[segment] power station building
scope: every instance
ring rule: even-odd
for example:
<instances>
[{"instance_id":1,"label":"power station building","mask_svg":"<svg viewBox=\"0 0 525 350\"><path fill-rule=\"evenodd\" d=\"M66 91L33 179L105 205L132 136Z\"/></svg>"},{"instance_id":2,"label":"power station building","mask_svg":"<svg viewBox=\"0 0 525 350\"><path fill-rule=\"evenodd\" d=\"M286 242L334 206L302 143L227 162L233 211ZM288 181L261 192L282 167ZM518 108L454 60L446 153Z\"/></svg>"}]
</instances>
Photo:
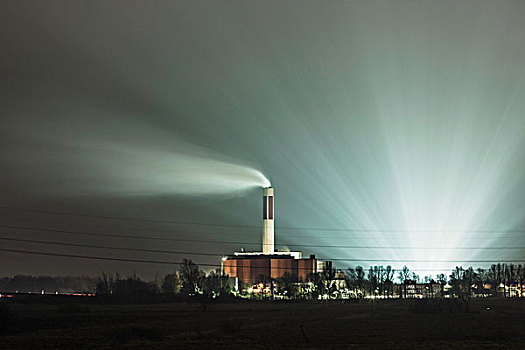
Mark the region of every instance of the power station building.
<instances>
[{"instance_id":1,"label":"power station building","mask_svg":"<svg viewBox=\"0 0 525 350\"><path fill-rule=\"evenodd\" d=\"M222 258L222 273L231 277L237 277L239 281L246 283L255 283L263 281L265 279L276 279L288 274L297 281L306 281L308 274L317 272L318 262L313 254L303 260L301 252L284 252L276 251L274 247L274 222L275 218L274 201L274 189L270 187L263 189L263 218L262 241L262 251L258 252L236 252L232 255L228 256Z\"/></svg>"}]
</instances>

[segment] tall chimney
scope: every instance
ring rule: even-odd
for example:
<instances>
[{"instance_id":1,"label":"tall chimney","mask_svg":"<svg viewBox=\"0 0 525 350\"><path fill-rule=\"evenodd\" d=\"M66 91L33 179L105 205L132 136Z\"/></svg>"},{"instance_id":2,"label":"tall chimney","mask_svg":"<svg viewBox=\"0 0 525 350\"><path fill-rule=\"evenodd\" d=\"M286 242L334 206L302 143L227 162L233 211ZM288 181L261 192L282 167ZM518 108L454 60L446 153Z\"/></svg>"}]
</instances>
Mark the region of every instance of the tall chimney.
<instances>
[{"instance_id":1,"label":"tall chimney","mask_svg":"<svg viewBox=\"0 0 525 350\"><path fill-rule=\"evenodd\" d=\"M264 254L274 254L274 191L273 187L263 188L263 221L262 244L262 250Z\"/></svg>"}]
</instances>

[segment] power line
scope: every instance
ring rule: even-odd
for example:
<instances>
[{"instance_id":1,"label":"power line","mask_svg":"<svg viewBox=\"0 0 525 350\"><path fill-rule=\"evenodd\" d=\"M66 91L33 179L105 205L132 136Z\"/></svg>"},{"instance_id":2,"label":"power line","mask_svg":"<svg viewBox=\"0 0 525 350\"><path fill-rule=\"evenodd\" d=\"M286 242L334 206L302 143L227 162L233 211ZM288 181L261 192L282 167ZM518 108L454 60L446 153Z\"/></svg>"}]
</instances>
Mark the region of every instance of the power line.
<instances>
[{"instance_id":1,"label":"power line","mask_svg":"<svg viewBox=\"0 0 525 350\"><path fill-rule=\"evenodd\" d=\"M213 240L183 239L177 238L160 237L128 235L108 233L63 230L44 228L23 226L5 225L0 225L0 228L6 228L20 230L28 230L75 235L80 235L102 237L108 237L125 238L149 240L184 242L202 243L225 244L254 245L260 245L260 242L233 241ZM525 249L523 246L499 247L423 247L401 246L388 246L390 247L380 246L336 245L301 244L300 244L287 243L282 245L294 247L330 248L361 249L386 249L390 250L394 249L421 250L470 250L474 249L485 250L485 249L492 250L516 250ZM193 233L195 232L183 231L174 231L177 232Z\"/></svg>"},{"instance_id":2,"label":"power line","mask_svg":"<svg viewBox=\"0 0 525 350\"><path fill-rule=\"evenodd\" d=\"M130 221L140 222L161 223L169 224L192 225L207 226L230 227L255 228L259 228L263 226L261 226L234 224L202 223L194 222L187 222L164 220L157 219L135 218L126 217L110 216L87 214L64 212L44 210L20 208L4 206L0 206L0 209L9 210L48 214L92 218L109 220Z\"/></svg>"},{"instance_id":3,"label":"power line","mask_svg":"<svg viewBox=\"0 0 525 350\"><path fill-rule=\"evenodd\" d=\"M167 261L151 260L135 259L119 258L99 256L93 256L70 254L53 253L29 251L25 250L13 249L0 248L0 251L6 252L35 255L51 256L71 258L75 258L95 260L115 261L122 262L147 263L150 264L179 265L183 263L178 261ZM442 272L448 270L452 270L449 266L448 268L438 269L417 269L409 270L412 272ZM220 267L220 264L198 263L194 264L201 266L216 267ZM272 269L288 269L285 267L272 267ZM394 272L398 272L398 269L393 269ZM306 270L311 270L308 268L304 268ZM362 260L365 261L372 261L370 260ZM250 267L248 266L241 266L242 267ZM304 269L302 268L298 268L299 270ZM365 268L364 271L368 271Z\"/></svg>"},{"instance_id":4,"label":"power line","mask_svg":"<svg viewBox=\"0 0 525 350\"><path fill-rule=\"evenodd\" d=\"M41 252L13 249L0 248L0 251L35 255L54 256L61 257L78 258L96 260L107 260L111 261L132 262L143 263L160 264L164 264L175 265L180 264L183 262L165 261L152 260L132 259L118 258L110 257L92 256L69 254L53 253ZM199 264L205 266L217 266L219 265L213 264Z\"/></svg>"},{"instance_id":5,"label":"power line","mask_svg":"<svg viewBox=\"0 0 525 350\"><path fill-rule=\"evenodd\" d=\"M249 242L231 241L207 240L184 239L174 238L145 236L125 235L121 234L105 233L93 232L52 229L32 227L21 226L5 225L0 225L0 228L7 228L21 230L30 230L47 232L68 234L93 236L102 237L110 237L125 238L140 239L149 240L170 241L184 242L211 243L236 244L260 244L260 242L254 243L256 242L247 243ZM189 231L174 231L178 232L195 233Z\"/></svg>"},{"instance_id":6,"label":"power line","mask_svg":"<svg viewBox=\"0 0 525 350\"><path fill-rule=\"evenodd\" d=\"M54 211L3 206L0 206L0 209L57 215L83 217L111 220L145 222L171 224L205 226L228 227L253 228L262 228L262 226L256 225L229 224L177 221L154 219L111 216L77 213ZM332 228L310 227L276 227L281 230L293 230L316 231L351 232L384 233L422 232L427 233L491 233L502 232L506 233L511 232L525 232L525 229L491 229L469 230L429 230L407 229L378 229L356 228Z\"/></svg>"},{"instance_id":7,"label":"power line","mask_svg":"<svg viewBox=\"0 0 525 350\"><path fill-rule=\"evenodd\" d=\"M195 252L179 251L161 250L137 248L132 248L109 246L92 245L45 241L36 240L22 239L0 237L0 240L30 243L34 243L50 245L81 247L116 250L127 251L149 252L156 253L182 254L186 255L215 256L215 257L223 255L218 253L207 253ZM327 259L325 260L340 261L351 261L384 262L382 261L397 262L459 262L461 261L443 260L435 260L431 261L423 260L392 260L370 259L352 259L336 258L334 259ZM480 260L478 261L468 261L471 262L489 262L485 260ZM509 261L499 261L502 262L511 262Z\"/></svg>"},{"instance_id":8,"label":"power line","mask_svg":"<svg viewBox=\"0 0 525 350\"><path fill-rule=\"evenodd\" d=\"M34 243L50 245L80 247L100 249L120 250L125 251L149 252L156 253L180 254L191 255L216 256L220 256L225 255L220 253L208 253L194 252L180 251L162 250L139 248L133 248L110 246L92 245L71 243L35 240L10 238L0 237L0 240L9 241L29 243Z\"/></svg>"},{"instance_id":9,"label":"power line","mask_svg":"<svg viewBox=\"0 0 525 350\"><path fill-rule=\"evenodd\" d=\"M101 249L108 249L128 251L133 251L178 254L192 255L213 256L219 256L224 255L219 253L207 253L195 252L181 251L159 250L139 248L130 248L110 246L106 246L82 244L33 240L26 239L6 238L0 238L0 240L14 241L18 242L33 243L64 246L83 247ZM491 260L432 260L394 259L380 259L358 258L326 258L322 260L357 262L400 262L407 263L405 262L425 263L446 262L453 263L457 262L480 263L491 263L495 261ZM512 262L525 262L525 260L516 259L514 260L497 260L501 263Z\"/></svg>"}]
</instances>

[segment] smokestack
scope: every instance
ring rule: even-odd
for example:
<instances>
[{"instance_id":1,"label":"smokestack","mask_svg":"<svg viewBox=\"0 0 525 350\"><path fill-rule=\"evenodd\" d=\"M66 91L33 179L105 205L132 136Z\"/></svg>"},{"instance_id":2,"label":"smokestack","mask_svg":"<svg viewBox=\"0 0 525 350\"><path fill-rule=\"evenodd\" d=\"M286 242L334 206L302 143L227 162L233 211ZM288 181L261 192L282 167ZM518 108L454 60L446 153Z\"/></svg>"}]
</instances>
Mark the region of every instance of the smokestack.
<instances>
[{"instance_id":1,"label":"smokestack","mask_svg":"<svg viewBox=\"0 0 525 350\"><path fill-rule=\"evenodd\" d=\"M264 254L274 254L274 191L273 187L263 188L263 221L262 244L262 250Z\"/></svg>"}]
</instances>

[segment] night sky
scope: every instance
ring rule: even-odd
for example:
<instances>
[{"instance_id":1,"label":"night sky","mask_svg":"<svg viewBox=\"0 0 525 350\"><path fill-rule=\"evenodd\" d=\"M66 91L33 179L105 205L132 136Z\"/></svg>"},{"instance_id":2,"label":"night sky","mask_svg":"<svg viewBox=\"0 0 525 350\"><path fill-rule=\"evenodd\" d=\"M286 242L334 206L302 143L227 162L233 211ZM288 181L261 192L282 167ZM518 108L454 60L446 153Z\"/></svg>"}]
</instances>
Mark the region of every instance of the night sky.
<instances>
[{"instance_id":1,"label":"night sky","mask_svg":"<svg viewBox=\"0 0 525 350\"><path fill-rule=\"evenodd\" d=\"M270 181L276 192L276 248L297 250L334 260L338 267L381 264L399 268L405 264L424 275L440 273L456 265L489 266L490 262L525 260L525 2L519 1L389 1L121 1L0 1L0 191L0 249L146 260L179 261L186 257L205 264L219 264L221 256L242 248L260 250L262 187ZM0 251L0 274L98 275L103 271L135 272L146 279L173 271L178 266L32 255ZM212 255L131 251L13 241L4 238L116 247L208 253ZM169 241L123 238L114 235L157 237L208 242ZM74 234L70 232L109 234L114 236Z\"/></svg>"}]
</instances>

